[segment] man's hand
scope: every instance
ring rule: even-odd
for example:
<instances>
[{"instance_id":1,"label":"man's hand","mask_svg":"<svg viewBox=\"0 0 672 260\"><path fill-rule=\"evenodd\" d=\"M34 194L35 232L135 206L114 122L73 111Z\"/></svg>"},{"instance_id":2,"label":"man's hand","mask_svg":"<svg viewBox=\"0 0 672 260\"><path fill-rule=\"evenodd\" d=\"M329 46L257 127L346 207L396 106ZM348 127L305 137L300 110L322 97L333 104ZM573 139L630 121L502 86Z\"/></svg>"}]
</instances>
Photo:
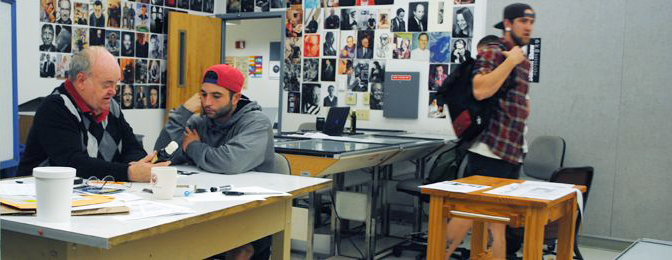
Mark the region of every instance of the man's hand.
<instances>
[{"instance_id":1,"label":"man's hand","mask_svg":"<svg viewBox=\"0 0 672 260\"><path fill-rule=\"evenodd\" d=\"M201 102L200 93L196 93L186 101L183 105L186 109L193 113L200 113L202 107L201 106Z\"/></svg>"},{"instance_id":2,"label":"man's hand","mask_svg":"<svg viewBox=\"0 0 672 260\"><path fill-rule=\"evenodd\" d=\"M129 163L128 173L128 177L129 181L136 182L149 182L151 175L151 168L159 166L168 166L171 162L169 161L153 164L149 162L156 156L156 150L140 160Z\"/></svg>"},{"instance_id":3,"label":"man's hand","mask_svg":"<svg viewBox=\"0 0 672 260\"><path fill-rule=\"evenodd\" d=\"M522 50L519 46L515 46L509 51L505 51L501 52L507 57L507 60L512 60L510 61L514 63L514 65L517 65L524 61L525 57L525 55Z\"/></svg>"},{"instance_id":4,"label":"man's hand","mask_svg":"<svg viewBox=\"0 0 672 260\"><path fill-rule=\"evenodd\" d=\"M200 141L200 138L197 131L195 129L193 130L189 129L191 128L186 128L182 139L182 146L181 146L184 152L186 152L186 150L189 144L194 141Z\"/></svg>"},{"instance_id":5,"label":"man's hand","mask_svg":"<svg viewBox=\"0 0 672 260\"><path fill-rule=\"evenodd\" d=\"M249 243L247 244L242 246L226 252L225 257L226 260L249 260L254 254L254 247Z\"/></svg>"}]
</instances>

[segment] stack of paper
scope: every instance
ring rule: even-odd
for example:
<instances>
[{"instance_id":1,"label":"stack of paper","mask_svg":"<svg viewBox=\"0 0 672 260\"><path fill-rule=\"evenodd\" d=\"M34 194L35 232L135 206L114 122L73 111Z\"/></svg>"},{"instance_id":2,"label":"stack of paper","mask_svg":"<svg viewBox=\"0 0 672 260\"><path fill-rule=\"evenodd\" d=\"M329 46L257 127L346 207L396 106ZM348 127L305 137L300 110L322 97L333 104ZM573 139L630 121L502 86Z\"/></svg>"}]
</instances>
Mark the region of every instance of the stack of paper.
<instances>
[{"instance_id":1,"label":"stack of paper","mask_svg":"<svg viewBox=\"0 0 672 260\"><path fill-rule=\"evenodd\" d=\"M518 197L546 200L553 200L558 199L570 193L575 192L575 190L571 184L531 181L527 181L522 183L516 183L507 185L485 192L489 194Z\"/></svg>"},{"instance_id":2,"label":"stack of paper","mask_svg":"<svg viewBox=\"0 0 672 260\"><path fill-rule=\"evenodd\" d=\"M491 187L489 186L463 183L450 181L440 182L426 185L418 186L421 188L433 189L438 190L453 192L463 193L467 193L471 192L486 189Z\"/></svg>"}]
</instances>

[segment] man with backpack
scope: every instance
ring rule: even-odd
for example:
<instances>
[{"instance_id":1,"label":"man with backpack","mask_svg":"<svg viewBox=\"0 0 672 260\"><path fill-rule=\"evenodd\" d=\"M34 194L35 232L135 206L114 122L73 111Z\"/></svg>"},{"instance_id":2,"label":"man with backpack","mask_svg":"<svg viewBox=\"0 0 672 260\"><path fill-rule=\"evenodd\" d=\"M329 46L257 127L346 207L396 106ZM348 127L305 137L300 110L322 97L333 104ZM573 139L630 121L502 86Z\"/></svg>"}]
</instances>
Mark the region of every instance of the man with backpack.
<instances>
[{"instance_id":1,"label":"man with backpack","mask_svg":"<svg viewBox=\"0 0 672 260\"><path fill-rule=\"evenodd\" d=\"M489 118L483 128L470 143L467 154L469 159L463 176L479 175L515 179L519 178L519 171L526 149L524 135L529 108L527 98L529 85L528 78L530 63L523 52L521 47L529 43L535 20L535 12L529 5L520 3L508 5L504 10L503 21L493 27L503 30L503 37L483 47L479 46L478 55L472 70L473 94L474 99L481 102L488 101L492 102ZM457 218L452 218L448 224L447 255L449 257L462 240L472 224L472 220ZM506 259L505 232L506 225L492 223L489 228L492 233L493 241L492 246L494 259ZM455 125L455 118L451 110L451 116Z\"/></svg>"}]
</instances>

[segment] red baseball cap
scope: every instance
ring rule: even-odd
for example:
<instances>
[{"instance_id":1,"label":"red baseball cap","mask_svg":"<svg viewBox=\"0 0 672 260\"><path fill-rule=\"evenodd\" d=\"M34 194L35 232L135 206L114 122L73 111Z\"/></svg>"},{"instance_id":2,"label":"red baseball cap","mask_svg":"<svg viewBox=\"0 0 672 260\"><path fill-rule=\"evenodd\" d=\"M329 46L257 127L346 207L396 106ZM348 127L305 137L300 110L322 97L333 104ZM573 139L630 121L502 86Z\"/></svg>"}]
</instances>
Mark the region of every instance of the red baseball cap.
<instances>
[{"instance_id":1,"label":"red baseball cap","mask_svg":"<svg viewBox=\"0 0 672 260\"><path fill-rule=\"evenodd\" d=\"M244 82L244 78L241 72L237 69L225 64L218 64L207 68L203 75L202 79L202 83L211 83L230 90L236 93L240 93L242 89Z\"/></svg>"}]
</instances>

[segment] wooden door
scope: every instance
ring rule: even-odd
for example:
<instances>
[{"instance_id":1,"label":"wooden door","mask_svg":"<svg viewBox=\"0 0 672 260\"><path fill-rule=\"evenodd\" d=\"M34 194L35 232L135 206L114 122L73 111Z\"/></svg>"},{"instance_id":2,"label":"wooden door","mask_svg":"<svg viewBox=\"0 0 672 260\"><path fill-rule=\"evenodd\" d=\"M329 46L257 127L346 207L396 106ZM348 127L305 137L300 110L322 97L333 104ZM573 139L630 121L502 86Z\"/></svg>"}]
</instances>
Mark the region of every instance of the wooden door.
<instances>
[{"instance_id":1,"label":"wooden door","mask_svg":"<svg viewBox=\"0 0 672 260\"><path fill-rule=\"evenodd\" d=\"M166 118L171 110L177 108L196 92L200 91L200 83L202 74L207 67L220 63L221 43L222 23L222 19L175 12L170 12L168 22L169 22L168 31L168 62L167 73Z\"/></svg>"}]
</instances>

